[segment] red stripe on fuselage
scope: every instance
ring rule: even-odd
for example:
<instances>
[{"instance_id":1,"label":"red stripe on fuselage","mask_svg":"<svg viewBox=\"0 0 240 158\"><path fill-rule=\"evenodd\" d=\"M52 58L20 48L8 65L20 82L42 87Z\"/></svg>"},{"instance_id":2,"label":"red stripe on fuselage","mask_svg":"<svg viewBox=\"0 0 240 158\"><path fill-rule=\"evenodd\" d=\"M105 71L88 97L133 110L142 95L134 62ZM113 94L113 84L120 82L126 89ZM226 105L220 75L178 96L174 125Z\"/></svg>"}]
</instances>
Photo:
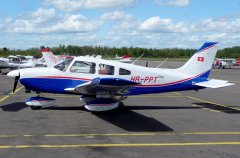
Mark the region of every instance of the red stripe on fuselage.
<instances>
[{"instance_id":1,"label":"red stripe on fuselage","mask_svg":"<svg viewBox=\"0 0 240 158\"><path fill-rule=\"evenodd\" d=\"M195 76L181 80L173 82L162 84L142 85L138 85L134 87L156 87L165 86L172 85L180 83L191 80L191 79L196 78L202 75L207 72L208 71L204 72ZM92 79L82 78L71 77L63 76L39 76L34 78L42 78L57 79L65 79L76 80L80 80L89 81Z\"/></svg>"},{"instance_id":2,"label":"red stripe on fuselage","mask_svg":"<svg viewBox=\"0 0 240 158\"><path fill-rule=\"evenodd\" d=\"M33 78L43 78L56 79L67 79L78 80L82 80L89 81L92 79L82 78L73 77L61 76L38 76Z\"/></svg>"},{"instance_id":3,"label":"red stripe on fuselage","mask_svg":"<svg viewBox=\"0 0 240 158\"><path fill-rule=\"evenodd\" d=\"M193 77L188 78L181 80L173 82L163 84L159 84L147 85L140 85L135 87L156 87L165 86L172 85L184 82L190 80L194 78L196 78L200 76L205 73L207 72L204 72L200 74Z\"/></svg>"}]
</instances>

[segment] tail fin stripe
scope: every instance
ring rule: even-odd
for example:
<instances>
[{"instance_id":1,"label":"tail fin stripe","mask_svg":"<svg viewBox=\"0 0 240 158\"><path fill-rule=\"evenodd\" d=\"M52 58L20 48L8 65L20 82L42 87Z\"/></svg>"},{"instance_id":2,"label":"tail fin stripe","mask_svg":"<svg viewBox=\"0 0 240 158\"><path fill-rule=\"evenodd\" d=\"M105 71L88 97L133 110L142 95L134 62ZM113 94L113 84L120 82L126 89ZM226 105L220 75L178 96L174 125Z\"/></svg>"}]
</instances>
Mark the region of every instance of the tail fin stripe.
<instances>
[{"instance_id":1,"label":"tail fin stripe","mask_svg":"<svg viewBox=\"0 0 240 158\"><path fill-rule=\"evenodd\" d=\"M219 43L217 42L208 42L210 43L206 43L196 52L198 53L202 53L200 52L206 51L206 50L211 48L217 44Z\"/></svg>"}]
</instances>

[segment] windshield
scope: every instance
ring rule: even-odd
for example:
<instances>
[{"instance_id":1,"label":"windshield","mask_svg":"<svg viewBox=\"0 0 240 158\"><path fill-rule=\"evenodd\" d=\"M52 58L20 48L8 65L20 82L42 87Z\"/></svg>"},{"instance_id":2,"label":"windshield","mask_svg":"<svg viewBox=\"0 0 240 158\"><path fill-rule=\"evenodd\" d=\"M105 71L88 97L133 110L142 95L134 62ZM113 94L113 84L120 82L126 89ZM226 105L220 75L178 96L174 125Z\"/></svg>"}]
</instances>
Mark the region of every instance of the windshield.
<instances>
[{"instance_id":1,"label":"windshield","mask_svg":"<svg viewBox=\"0 0 240 158\"><path fill-rule=\"evenodd\" d=\"M69 58L71 59L66 59L66 60L54 66L54 68L55 68L61 71L66 71L66 70L70 64L73 60L75 58Z\"/></svg>"}]
</instances>

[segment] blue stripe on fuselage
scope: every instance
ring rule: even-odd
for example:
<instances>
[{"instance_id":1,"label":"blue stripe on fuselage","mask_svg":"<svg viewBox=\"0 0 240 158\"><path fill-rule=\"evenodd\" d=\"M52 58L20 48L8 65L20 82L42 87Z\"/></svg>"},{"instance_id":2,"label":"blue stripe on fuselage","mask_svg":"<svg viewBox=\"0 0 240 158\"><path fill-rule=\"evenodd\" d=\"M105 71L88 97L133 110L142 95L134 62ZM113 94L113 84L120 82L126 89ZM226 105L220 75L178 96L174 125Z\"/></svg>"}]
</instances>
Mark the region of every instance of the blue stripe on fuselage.
<instances>
[{"instance_id":1,"label":"blue stripe on fuselage","mask_svg":"<svg viewBox=\"0 0 240 158\"><path fill-rule=\"evenodd\" d=\"M34 91L41 92L56 93L67 94L70 93L63 90L66 88L72 88L84 83L88 81L84 80L76 80L68 79L50 78L22 78L24 79L20 79L20 81L26 88Z\"/></svg>"}]
</instances>

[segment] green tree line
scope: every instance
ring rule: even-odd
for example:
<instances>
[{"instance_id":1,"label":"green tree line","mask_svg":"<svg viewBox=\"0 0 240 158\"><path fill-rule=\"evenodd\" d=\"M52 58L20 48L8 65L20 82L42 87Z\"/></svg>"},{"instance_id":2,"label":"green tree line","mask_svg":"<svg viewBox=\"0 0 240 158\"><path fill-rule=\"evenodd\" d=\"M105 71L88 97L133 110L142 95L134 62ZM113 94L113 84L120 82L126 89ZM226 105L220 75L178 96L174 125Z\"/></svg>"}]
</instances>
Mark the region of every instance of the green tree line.
<instances>
[{"instance_id":1,"label":"green tree line","mask_svg":"<svg viewBox=\"0 0 240 158\"><path fill-rule=\"evenodd\" d=\"M118 48L114 47L88 46L78 46L72 45L64 46L66 45L61 45L59 46L50 48L54 54L58 55L61 54L72 55L76 56L89 55L95 54L96 55L101 55L104 57L108 56L111 57L115 57L116 54L120 56L124 55L125 54L129 54L133 56L134 57L138 57L144 53L144 57L155 58L189 58L197 51L194 49L181 49L177 48L161 49L150 48L128 47L124 47ZM9 49L5 47L1 49L0 50L0 56L5 57L9 56L10 55L29 55L37 57L41 57L42 56L39 50L39 48L32 48L24 50L16 49ZM222 49L218 51L217 57L222 58L239 58L240 56L240 46L234 46L234 47Z\"/></svg>"}]
</instances>

